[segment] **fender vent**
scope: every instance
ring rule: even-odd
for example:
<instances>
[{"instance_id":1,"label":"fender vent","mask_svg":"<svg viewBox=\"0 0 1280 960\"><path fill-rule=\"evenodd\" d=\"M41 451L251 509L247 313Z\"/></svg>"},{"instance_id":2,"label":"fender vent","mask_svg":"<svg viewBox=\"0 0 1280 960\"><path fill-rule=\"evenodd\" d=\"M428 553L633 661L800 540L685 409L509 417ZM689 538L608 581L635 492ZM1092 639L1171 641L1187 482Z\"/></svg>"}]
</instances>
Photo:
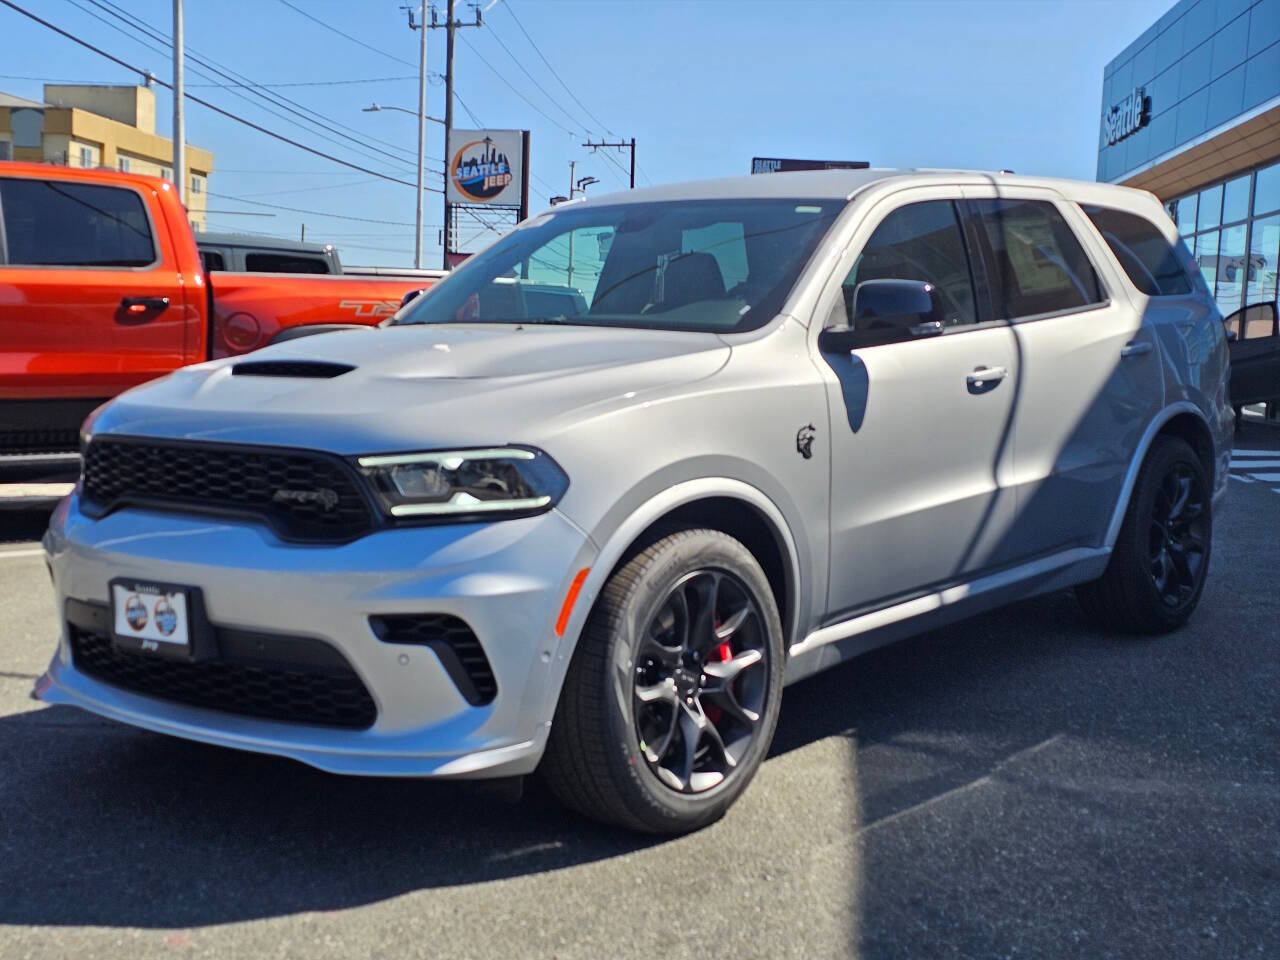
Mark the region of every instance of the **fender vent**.
<instances>
[{"instance_id":1,"label":"fender vent","mask_svg":"<svg viewBox=\"0 0 1280 960\"><path fill-rule=\"evenodd\" d=\"M463 697L474 707L492 703L497 691L497 683L488 659L476 635L464 621L452 615L437 614L375 616L370 618L371 627L377 637L386 643L425 645L434 652Z\"/></svg>"},{"instance_id":2,"label":"fender vent","mask_svg":"<svg viewBox=\"0 0 1280 960\"><path fill-rule=\"evenodd\" d=\"M353 366L345 364L319 361L262 361L242 361L232 368L232 374L239 376L255 376L293 378L333 378L354 370Z\"/></svg>"}]
</instances>

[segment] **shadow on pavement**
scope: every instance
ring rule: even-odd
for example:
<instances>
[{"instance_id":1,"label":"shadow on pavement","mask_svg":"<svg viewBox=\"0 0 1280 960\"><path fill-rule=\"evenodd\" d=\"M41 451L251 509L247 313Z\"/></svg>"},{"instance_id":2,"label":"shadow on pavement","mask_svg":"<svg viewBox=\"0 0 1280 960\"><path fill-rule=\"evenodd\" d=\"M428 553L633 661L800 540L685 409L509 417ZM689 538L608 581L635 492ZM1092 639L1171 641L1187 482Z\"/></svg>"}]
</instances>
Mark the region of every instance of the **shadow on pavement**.
<instances>
[{"instance_id":1,"label":"shadow on pavement","mask_svg":"<svg viewBox=\"0 0 1280 960\"><path fill-rule=\"evenodd\" d=\"M1080 886L1078 910L1097 910L1099 868L1109 878L1163 868L1179 841L1176 822L1153 834L1143 833L1168 805L1151 810L1151 797L1095 790L1100 754L1135 777L1165 777L1176 793L1182 775L1209 781L1255 767L1254 783L1243 794L1257 828L1267 827L1257 802L1257 781L1275 777L1275 759L1260 761L1276 733L1277 671L1227 663L1245 649L1213 642L1220 629L1254 644L1255 614L1274 627L1277 603L1237 606L1222 579L1213 582L1193 628L1160 640L1109 640L1086 626L1069 593L1040 598L869 654L787 690L773 757L833 736L851 737L857 747L858 822L842 825L863 875L857 938L867 955L898 955L926 942L908 929L912 922L989 954L1005 941L993 932L1033 908L1048 876L1060 883L1058 897ZM289 761L208 747L101 722L69 708L51 708L0 718L0 808L5 814L0 840L0 923L179 928L357 906L425 888L463 885L565 868L629 853L660 842L604 828L565 813L536 787L514 808L461 785L337 778ZM1253 877L1254 861L1235 844L1219 844L1218 852L1240 876ZM992 801L972 804L969 786L993 781L999 786ZM1092 830L1110 824L1114 852ZM923 808L931 834L912 819ZM1198 856L1209 839L1190 837ZM1042 758L1065 771L1035 769ZM1274 563L1274 546L1254 544ZM1155 916L1179 909L1176 897ZM1118 867L1108 856L1134 856Z\"/></svg>"},{"instance_id":2,"label":"shadow on pavement","mask_svg":"<svg viewBox=\"0 0 1280 960\"><path fill-rule=\"evenodd\" d=\"M331 910L377 901L416 889L481 882L613 857L660 842L597 826L564 811L532 781L522 802L512 807L463 784L346 778L328 775L290 761L210 747L116 725L63 706L0 718L0 755L8 757L0 801L6 813L6 853L0 860L0 923L185 927L316 910ZM990 617L952 629L947 644L927 636L875 653L791 689L799 694L785 697L774 755L853 729L870 741L933 718L975 683L997 687L1008 673L1034 672L1033 651L1008 637L1019 616L1044 617L1061 605L1051 598L1023 611L998 614L994 633ZM890 790L862 805L868 819L914 798ZM985 723L1008 725L1013 710L987 709ZM921 663L946 663L946 670L920 670ZM1054 645L1056 656L1070 657L1070 650Z\"/></svg>"}]
</instances>

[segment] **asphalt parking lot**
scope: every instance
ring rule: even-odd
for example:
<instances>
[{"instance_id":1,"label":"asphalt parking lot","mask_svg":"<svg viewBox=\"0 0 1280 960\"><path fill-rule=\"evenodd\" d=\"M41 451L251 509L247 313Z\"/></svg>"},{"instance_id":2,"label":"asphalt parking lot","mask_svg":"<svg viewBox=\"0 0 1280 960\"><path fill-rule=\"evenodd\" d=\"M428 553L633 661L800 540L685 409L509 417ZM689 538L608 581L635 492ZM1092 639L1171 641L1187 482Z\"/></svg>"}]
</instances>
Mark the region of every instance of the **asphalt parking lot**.
<instances>
[{"instance_id":1,"label":"asphalt parking lot","mask_svg":"<svg viewBox=\"0 0 1280 960\"><path fill-rule=\"evenodd\" d=\"M515 807L460 786L337 778L285 760L236 753L141 732L27 698L53 649L57 624L46 572L35 545L47 514L0 511L0 957L563 957L1277 957L1280 953L1280 470L1280 433L1253 425L1240 435L1230 499L1216 520L1211 576L1200 609L1188 629L1156 640L1106 637L1086 624L1069 594L1053 594L876 652L788 689L772 756L728 818L695 836L666 841L638 838L576 820L535 788Z\"/></svg>"}]
</instances>

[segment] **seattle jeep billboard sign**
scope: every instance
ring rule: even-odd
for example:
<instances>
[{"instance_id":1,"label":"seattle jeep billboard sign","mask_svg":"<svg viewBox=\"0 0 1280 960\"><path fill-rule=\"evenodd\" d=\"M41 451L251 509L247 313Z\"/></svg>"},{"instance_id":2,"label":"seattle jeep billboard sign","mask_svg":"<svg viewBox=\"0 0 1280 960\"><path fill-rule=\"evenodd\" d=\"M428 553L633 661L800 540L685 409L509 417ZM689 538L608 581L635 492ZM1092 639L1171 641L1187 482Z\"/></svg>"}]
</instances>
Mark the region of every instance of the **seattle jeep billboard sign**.
<instances>
[{"instance_id":1,"label":"seattle jeep billboard sign","mask_svg":"<svg viewBox=\"0 0 1280 960\"><path fill-rule=\"evenodd\" d=\"M1103 116L1104 139L1107 145L1112 145L1136 132L1148 123L1150 118L1151 102L1150 97L1146 96L1144 88L1138 86L1123 100L1111 107Z\"/></svg>"},{"instance_id":2,"label":"seattle jeep billboard sign","mask_svg":"<svg viewBox=\"0 0 1280 960\"><path fill-rule=\"evenodd\" d=\"M447 198L450 203L466 205L520 206L523 193L523 132L519 130L454 130L450 132L447 156Z\"/></svg>"}]
</instances>

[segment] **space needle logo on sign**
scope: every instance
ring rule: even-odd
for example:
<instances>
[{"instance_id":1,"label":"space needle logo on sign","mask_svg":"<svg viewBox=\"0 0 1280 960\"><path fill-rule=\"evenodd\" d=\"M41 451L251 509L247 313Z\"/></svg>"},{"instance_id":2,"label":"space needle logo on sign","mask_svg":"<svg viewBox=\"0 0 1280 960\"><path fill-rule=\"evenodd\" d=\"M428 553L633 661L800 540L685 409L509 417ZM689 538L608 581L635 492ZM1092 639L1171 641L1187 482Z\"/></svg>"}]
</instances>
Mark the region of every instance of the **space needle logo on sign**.
<instances>
[{"instance_id":1,"label":"space needle logo on sign","mask_svg":"<svg viewBox=\"0 0 1280 960\"><path fill-rule=\"evenodd\" d=\"M502 193L513 180L511 164L506 154L499 150L491 138L486 137L482 140L472 141L463 145L452 157L451 174L456 189L465 196L477 202L487 202Z\"/></svg>"}]
</instances>

